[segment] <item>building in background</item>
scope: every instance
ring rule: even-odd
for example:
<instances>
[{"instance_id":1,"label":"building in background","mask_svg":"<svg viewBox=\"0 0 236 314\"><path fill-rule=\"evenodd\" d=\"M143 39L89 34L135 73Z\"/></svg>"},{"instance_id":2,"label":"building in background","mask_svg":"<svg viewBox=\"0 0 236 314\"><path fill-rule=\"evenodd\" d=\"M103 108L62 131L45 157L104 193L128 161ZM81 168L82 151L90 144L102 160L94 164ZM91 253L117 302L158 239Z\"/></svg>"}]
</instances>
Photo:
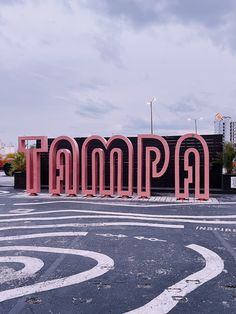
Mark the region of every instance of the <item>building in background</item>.
<instances>
[{"instance_id":1,"label":"building in background","mask_svg":"<svg viewBox=\"0 0 236 314\"><path fill-rule=\"evenodd\" d=\"M215 117L214 126L214 133L217 134L222 134L223 136L223 141L225 142L229 142L236 146L236 122L234 121L232 121L231 117L227 116L224 116L219 113L217 113Z\"/></svg>"},{"instance_id":2,"label":"building in background","mask_svg":"<svg viewBox=\"0 0 236 314\"><path fill-rule=\"evenodd\" d=\"M230 135L231 141L236 147L236 122L234 121L232 121L231 124L230 131Z\"/></svg>"}]
</instances>

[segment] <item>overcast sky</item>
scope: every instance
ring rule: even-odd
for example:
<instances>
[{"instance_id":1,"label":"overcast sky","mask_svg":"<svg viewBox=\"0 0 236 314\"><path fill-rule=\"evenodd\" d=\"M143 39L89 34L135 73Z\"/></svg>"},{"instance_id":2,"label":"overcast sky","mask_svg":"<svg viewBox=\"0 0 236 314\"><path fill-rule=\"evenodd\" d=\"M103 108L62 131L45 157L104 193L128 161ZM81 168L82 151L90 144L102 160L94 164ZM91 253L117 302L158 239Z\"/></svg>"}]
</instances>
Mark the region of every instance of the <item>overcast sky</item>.
<instances>
[{"instance_id":1,"label":"overcast sky","mask_svg":"<svg viewBox=\"0 0 236 314\"><path fill-rule=\"evenodd\" d=\"M236 0L230 0L14 0L0 0L0 105L1 111L0 140L8 144L17 142L18 135L46 135L50 137L65 135L77 137L97 134L109 136L113 134L135 135L150 132L150 107L146 104L154 95L157 99L154 108L154 131L161 135L182 134L194 130L194 121L187 121L188 117L205 119L198 122L199 133L203 134L212 133L214 116L218 112L236 118Z\"/></svg>"}]
</instances>

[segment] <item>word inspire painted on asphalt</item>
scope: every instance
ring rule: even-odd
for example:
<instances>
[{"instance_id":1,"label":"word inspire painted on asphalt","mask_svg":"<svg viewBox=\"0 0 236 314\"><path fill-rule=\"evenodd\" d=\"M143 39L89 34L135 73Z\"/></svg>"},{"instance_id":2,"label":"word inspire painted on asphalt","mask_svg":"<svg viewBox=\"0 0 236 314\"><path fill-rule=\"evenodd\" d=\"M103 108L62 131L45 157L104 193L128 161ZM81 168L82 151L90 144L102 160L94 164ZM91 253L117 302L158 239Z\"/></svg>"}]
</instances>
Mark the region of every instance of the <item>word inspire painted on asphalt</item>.
<instances>
[{"instance_id":1,"label":"word inspire painted on asphalt","mask_svg":"<svg viewBox=\"0 0 236 314\"><path fill-rule=\"evenodd\" d=\"M66 136L61 136L54 139L49 150L49 193L56 195L60 195L65 185L65 194L75 196L79 193L80 177L82 194L93 196L98 193L102 196L111 196L115 194L122 197L131 197L133 194L134 160L134 148L131 142L127 137L120 135L113 136L107 140L100 136L95 135L87 138L82 145L81 154L77 142L73 138ZM209 197L209 150L206 141L199 134L185 134L178 139L175 149L175 196L179 199L185 199L189 197L189 185L193 183L193 178L195 179L195 198L207 200ZM165 173L168 167L170 159L170 150L167 141L162 137L158 135L141 134L137 138L137 193L139 197L151 197L151 178L159 178ZM18 151L26 153L26 191L31 194L36 194L40 192L40 155L44 152L48 152L48 138L44 136L25 136L19 138L19 146ZM201 143L204 162L204 171L203 175L204 187L203 192L200 191L200 152L194 147L188 147L184 153L184 170L187 174L180 176L180 149L184 142L190 138L194 138ZM128 184L127 188L123 186L123 150L116 145L117 141L123 141L128 149L128 162L127 164ZM91 181L91 189L88 185L88 155L89 147L93 141L99 142L103 148L94 148L91 153L91 146L90 151L92 164ZM154 144L156 141L161 143L164 153L164 162L160 171L156 170L161 158L161 152L157 147L144 145L144 140L150 139ZM109 188L105 187L105 149L109 152L110 179ZM39 147L28 148L26 143L33 140L40 144ZM195 166L195 175L193 176L193 166L190 165L190 154L194 154ZM72 149L61 148L62 142L69 144ZM183 192L180 191L180 178L182 178L184 188ZM151 158L152 154L155 154L155 160Z\"/></svg>"},{"instance_id":2,"label":"word inspire painted on asphalt","mask_svg":"<svg viewBox=\"0 0 236 314\"><path fill-rule=\"evenodd\" d=\"M220 227L208 227L202 226L198 226L197 225L196 230L203 231L218 231L228 233L226 232L232 233L236 233L236 228L230 228L226 227L228 228Z\"/></svg>"}]
</instances>

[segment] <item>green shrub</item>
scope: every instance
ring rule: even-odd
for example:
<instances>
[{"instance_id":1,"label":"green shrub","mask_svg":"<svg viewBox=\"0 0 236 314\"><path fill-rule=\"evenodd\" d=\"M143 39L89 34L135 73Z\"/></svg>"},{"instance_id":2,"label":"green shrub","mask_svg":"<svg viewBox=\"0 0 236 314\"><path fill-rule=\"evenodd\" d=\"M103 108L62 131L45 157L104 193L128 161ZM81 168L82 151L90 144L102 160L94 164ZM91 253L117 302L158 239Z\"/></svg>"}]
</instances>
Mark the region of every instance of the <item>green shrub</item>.
<instances>
[{"instance_id":1,"label":"green shrub","mask_svg":"<svg viewBox=\"0 0 236 314\"><path fill-rule=\"evenodd\" d=\"M13 160L11 162L12 168L11 170L12 174L17 171L25 172L26 168L26 161L25 154L22 152L18 152L16 153L15 154Z\"/></svg>"}]
</instances>

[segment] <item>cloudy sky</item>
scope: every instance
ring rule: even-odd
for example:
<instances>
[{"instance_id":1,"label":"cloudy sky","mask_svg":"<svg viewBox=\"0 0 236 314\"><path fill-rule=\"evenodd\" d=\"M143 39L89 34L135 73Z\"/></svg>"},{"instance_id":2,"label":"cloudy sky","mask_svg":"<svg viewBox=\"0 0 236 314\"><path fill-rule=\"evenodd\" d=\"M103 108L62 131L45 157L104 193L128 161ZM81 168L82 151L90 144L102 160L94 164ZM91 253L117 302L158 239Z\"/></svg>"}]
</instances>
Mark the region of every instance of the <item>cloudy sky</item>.
<instances>
[{"instance_id":1,"label":"cloudy sky","mask_svg":"<svg viewBox=\"0 0 236 314\"><path fill-rule=\"evenodd\" d=\"M18 135L45 135L52 137L61 135L82 136L97 134L109 136L115 134L134 135L150 131L150 107L146 104L154 95L157 99L154 108L154 128L156 133L163 135L182 134L193 130L194 123L186 118L205 118L197 123L200 134L212 133L214 116L218 112L236 118L236 0L231 0L0 0L0 105L1 111L0 140L6 143L16 143Z\"/></svg>"}]
</instances>

